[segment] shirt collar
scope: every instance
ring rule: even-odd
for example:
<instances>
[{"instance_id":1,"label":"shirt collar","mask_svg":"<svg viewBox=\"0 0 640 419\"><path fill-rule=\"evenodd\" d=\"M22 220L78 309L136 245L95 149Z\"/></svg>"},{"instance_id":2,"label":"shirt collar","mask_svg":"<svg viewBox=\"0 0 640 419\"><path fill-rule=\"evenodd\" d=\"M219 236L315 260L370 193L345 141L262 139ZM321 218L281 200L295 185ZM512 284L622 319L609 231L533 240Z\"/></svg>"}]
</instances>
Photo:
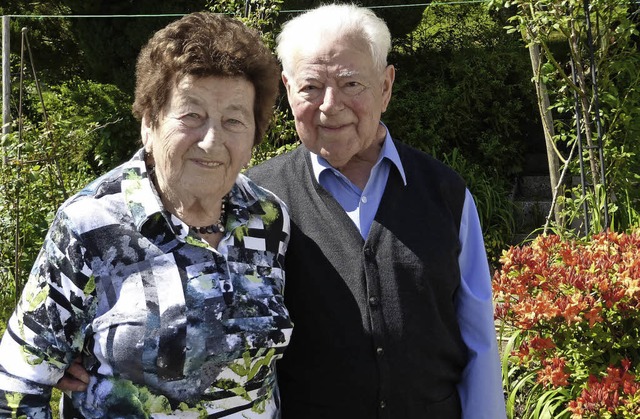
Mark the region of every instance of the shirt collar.
<instances>
[{"instance_id":1,"label":"shirt collar","mask_svg":"<svg viewBox=\"0 0 640 419\"><path fill-rule=\"evenodd\" d=\"M122 171L122 191L124 195L126 204L132 216L134 224L139 231L149 219L159 219L158 215L163 215L163 206L155 188L149 178L149 174L144 159L144 150L140 149L128 162L124 163Z\"/></svg>"},{"instance_id":2,"label":"shirt collar","mask_svg":"<svg viewBox=\"0 0 640 419\"><path fill-rule=\"evenodd\" d=\"M386 130L385 137L381 151L376 164L377 165L384 159L392 163L397 169L403 180L405 187L407 183L405 172L396 147L391 137L388 128L381 121L380 124L384 126ZM323 172L327 170L333 171L339 173L339 171L331 166L326 159L310 151L313 174L317 182L320 183L320 177Z\"/></svg>"}]
</instances>

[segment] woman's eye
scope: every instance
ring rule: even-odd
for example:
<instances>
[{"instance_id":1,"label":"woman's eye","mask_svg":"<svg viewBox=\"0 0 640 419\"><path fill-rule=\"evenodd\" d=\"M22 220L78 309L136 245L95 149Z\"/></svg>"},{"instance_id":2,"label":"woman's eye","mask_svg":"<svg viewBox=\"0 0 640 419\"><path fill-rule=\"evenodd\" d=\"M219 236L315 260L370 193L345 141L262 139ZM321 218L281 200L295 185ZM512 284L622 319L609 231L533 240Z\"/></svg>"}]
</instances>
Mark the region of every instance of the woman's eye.
<instances>
[{"instance_id":1,"label":"woman's eye","mask_svg":"<svg viewBox=\"0 0 640 419\"><path fill-rule=\"evenodd\" d=\"M204 117L200 114L199 113L191 112L192 113L187 113L183 115L180 119L184 125L185 124L188 127L196 127L200 126L203 122L204 121Z\"/></svg>"},{"instance_id":2,"label":"woman's eye","mask_svg":"<svg viewBox=\"0 0 640 419\"><path fill-rule=\"evenodd\" d=\"M244 120L237 119L233 118L229 118L224 121L224 125L230 130L235 131L244 131L246 128L247 124L245 124Z\"/></svg>"}]
</instances>

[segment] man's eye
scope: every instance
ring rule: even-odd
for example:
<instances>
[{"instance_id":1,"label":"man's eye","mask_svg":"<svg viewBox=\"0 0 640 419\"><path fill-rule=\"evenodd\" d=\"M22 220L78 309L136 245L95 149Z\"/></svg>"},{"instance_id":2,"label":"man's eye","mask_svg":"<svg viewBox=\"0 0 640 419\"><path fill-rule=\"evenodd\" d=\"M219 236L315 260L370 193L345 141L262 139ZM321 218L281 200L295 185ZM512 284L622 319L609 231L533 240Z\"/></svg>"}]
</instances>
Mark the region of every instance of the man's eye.
<instances>
[{"instance_id":1,"label":"man's eye","mask_svg":"<svg viewBox=\"0 0 640 419\"><path fill-rule=\"evenodd\" d=\"M358 94L358 93L362 92L365 88L365 86L359 82L355 81L351 81L346 83L343 87L343 91L350 95Z\"/></svg>"},{"instance_id":2,"label":"man's eye","mask_svg":"<svg viewBox=\"0 0 640 419\"><path fill-rule=\"evenodd\" d=\"M300 87L300 91L303 92L316 92L322 90L324 87L324 85L318 82L312 81L313 82L306 83L299 85Z\"/></svg>"}]
</instances>

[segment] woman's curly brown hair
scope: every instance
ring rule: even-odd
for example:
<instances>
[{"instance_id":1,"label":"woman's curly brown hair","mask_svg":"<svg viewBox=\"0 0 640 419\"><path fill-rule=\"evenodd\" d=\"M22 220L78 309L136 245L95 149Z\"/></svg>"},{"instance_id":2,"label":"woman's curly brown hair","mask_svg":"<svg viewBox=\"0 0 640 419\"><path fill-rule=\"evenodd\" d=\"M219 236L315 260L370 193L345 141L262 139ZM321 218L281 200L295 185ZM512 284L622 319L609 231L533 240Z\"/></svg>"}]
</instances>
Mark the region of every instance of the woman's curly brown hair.
<instances>
[{"instance_id":1,"label":"woman's curly brown hair","mask_svg":"<svg viewBox=\"0 0 640 419\"><path fill-rule=\"evenodd\" d=\"M146 115L154 128L157 124L159 116L167 101L171 90L181 78L187 75L202 77L212 76L221 77L243 77L254 85L255 93L254 114L256 129L254 145L259 144L269 124L278 91L280 69L275 57L262 41L258 32L246 26L239 21L225 15L202 12L190 14L172 23L155 33L139 54L136 67L136 84L133 114L139 119Z\"/></svg>"}]
</instances>

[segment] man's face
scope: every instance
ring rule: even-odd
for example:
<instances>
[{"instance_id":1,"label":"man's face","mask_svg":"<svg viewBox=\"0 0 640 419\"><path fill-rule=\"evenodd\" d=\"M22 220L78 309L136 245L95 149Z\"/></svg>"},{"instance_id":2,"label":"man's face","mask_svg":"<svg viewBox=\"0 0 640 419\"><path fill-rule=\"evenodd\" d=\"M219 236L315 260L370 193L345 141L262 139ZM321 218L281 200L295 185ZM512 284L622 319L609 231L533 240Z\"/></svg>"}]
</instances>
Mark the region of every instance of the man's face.
<instances>
[{"instance_id":1,"label":"man's face","mask_svg":"<svg viewBox=\"0 0 640 419\"><path fill-rule=\"evenodd\" d=\"M391 65L382 71L375 68L368 44L361 40L353 38L340 38L336 40L328 39L322 40L310 47L299 56L289 77L283 74L283 78L294 117L297 131L302 142L311 151L324 157L333 167L342 168L356 156L364 158L370 156L377 158L380 143L383 141L385 132L379 125L381 114L385 111L391 95L391 90L394 78L394 70Z\"/></svg>"}]
</instances>

